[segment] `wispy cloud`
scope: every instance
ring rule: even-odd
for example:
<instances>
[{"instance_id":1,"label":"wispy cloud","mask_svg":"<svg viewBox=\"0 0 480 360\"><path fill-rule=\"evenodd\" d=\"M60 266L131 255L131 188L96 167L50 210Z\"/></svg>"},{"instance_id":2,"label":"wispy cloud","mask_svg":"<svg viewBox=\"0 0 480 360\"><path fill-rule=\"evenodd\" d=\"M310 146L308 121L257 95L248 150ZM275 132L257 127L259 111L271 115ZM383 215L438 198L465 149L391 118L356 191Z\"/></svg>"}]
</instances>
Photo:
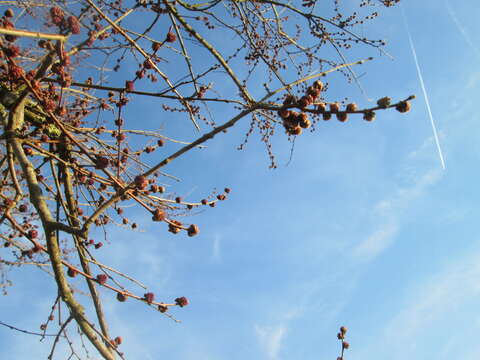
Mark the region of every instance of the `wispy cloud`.
<instances>
[{"instance_id":1,"label":"wispy cloud","mask_svg":"<svg viewBox=\"0 0 480 360\"><path fill-rule=\"evenodd\" d=\"M414 200L423 195L427 188L435 183L440 179L442 174L440 170L436 169L424 172L422 175L418 176L411 186L399 187L395 190L390 195L376 203L373 208L372 216L375 220L375 229L360 242L353 250L353 255L362 261L370 261L387 249L393 242L401 226L402 218L404 212L411 204Z\"/></svg>"},{"instance_id":2,"label":"wispy cloud","mask_svg":"<svg viewBox=\"0 0 480 360\"><path fill-rule=\"evenodd\" d=\"M263 326L255 325L255 332L258 340L261 346L270 360L275 360L279 359L279 354L284 338L286 334L287 330L286 326L282 325L276 326Z\"/></svg>"},{"instance_id":3,"label":"wispy cloud","mask_svg":"<svg viewBox=\"0 0 480 360\"><path fill-rule=\"evenodd\" d=\"M361 258L365 261L367 261L375 257L381 253L387 248L389 247L392 242L398 231L398 225L396 221L386 222L379 228L370 235L355 248L354 252L354 256Z\"/></svg>"},{"instance_id":4,"label":"wispy cloud","mask_svg":"<svg viewBox=\"0 0 480 360\"><path fill-rule=\"evenodd\" d=\"M384 352L392 355L390 359L417 358L423 349L428 352L430 345L424 335L436 337L436 331L440 331L438 335L446 340L442 345L437 342L439 358L444 359L458 358L473 359L472 350L476 351L476 359L480 350L477 344L465 347L465 340L470 336L469 331L476 332L480 325L476 320L469 315L468 326L464 329L457 329L458 319L463 317L462 312L468 302L472 300L472 307L480 295L480 284L477 280L480 276L480 256L477 252L475 255L468 255L461 258L453 264L447 266L433 276L418 282L413 285L404 301L401 301L397 308L391 308L394 315L383 329L375 336L376 340L364 348L358 359L370 359L372 352L380 355Z\"/></svg>"},{"instance_id":5,"label":"wispy cloud","mask_svg":"<svg viewBox=\"0 0 480 360\"><path fill-rule=\"evenodd\" d=\"M213 240L212 251L212 259L216 261L220 260L221 254L220 244L221 240L221 236L218 234L216 234Z\"/></svg>"},{"instance_id":6,"label":"wispy cloud","mask_svg":"<svg viewBox=\"0 0 480 360\"><path fill-rule=\"evenodd\" d=\"M458 19L453 9L450 4L449 0L445 0L447 11L454 23L456 27L457 28L468 45L478 58L480 58L480 51L478 47L477 47L464 26L463 26L462 22Z\"/></svg>"}]
</instances>

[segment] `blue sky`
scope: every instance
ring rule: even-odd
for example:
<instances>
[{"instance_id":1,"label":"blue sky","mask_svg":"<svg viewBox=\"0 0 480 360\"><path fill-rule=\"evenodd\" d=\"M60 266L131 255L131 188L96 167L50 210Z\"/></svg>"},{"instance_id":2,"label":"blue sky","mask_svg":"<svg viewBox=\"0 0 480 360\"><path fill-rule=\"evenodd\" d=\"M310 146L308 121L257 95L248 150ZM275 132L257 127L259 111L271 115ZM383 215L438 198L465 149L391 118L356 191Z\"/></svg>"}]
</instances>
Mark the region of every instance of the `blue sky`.
<instances>
[{"instance_id":1,"label":"blue sky","mask_svg":"<svg viewBox=\"0 0 480 360\"><path fill-rule=\"evenodd\" d=\"M320 124L317 131L297 138L292 162L288 163L291 145L280 135L274 142L279 168L270 171L264 145L252 138L244 152L236 149L248 127L247 121L207 144L208 148L193 152L165 169L183 180L175 189L187 198L200 199L214 188L232 187L230 199L190 219L201 227L201 235L193 238L168 234L140 211L133 216L143 231L132 233L113 228L100 259L137 277L164 300L186 295L192 304L172 313L183 322L179 325L133 301L119 304L111 294L103 292L112 335L125 338L121 348L129 359L258 359L273 360L304 359L335 359L340 349L335 335L340 324L348 327L351 347L344 358L360 360L401 359L477 359L480 352L477 336L480 330L478 307L480 300L480 240L478 236L478 219L480 138L478 103L480 93L478 5L476 0L450 3L436 0L403 1L438 130L447 168L442 170L399 6L384 12L369 30L373 37L386 38L393 61L370 50L376 61L357 69L369 97L376 99L388 95L396 99L417 94L411 111L404 116L394 111L380 112L372 124L354 118L345 124L333 121ZM36 269L11 270L10 274L15 283L1 303L1 320L26 329L37 329L47 315L55 290L50 280ZM37 339L0 327L0 358L20 360L46 358L50 349ZM356 87L336 77L329 96L344 95L364 105L369 104Z\"/></svg>"}]
</instances>

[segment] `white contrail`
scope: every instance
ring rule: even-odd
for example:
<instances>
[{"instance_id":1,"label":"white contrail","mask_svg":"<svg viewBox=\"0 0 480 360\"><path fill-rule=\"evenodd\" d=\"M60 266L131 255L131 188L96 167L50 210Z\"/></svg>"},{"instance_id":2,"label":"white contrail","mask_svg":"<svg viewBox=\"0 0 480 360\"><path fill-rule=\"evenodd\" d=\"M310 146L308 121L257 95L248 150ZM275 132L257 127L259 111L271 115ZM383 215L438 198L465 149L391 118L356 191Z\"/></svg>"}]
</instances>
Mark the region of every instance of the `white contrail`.
<instances>
[{"instance_id":1,"label":"white contrail","mask_svg":"<svg viewBox=\"0 0 480 360\"><path fill-rule=\"evenodd\" d=\"M480 51L478 47L473 42L465 28L462 24L458 19L450 4L449 0L445 0L446 6L447 9L450 16L455 24L457 28L463 36L465 40L469 46L475 53L480 59Z\"/></svg>"},{"instance_id":2,"label":"white contrail","mask_svg":"<svg viewBox=\"0 0 480 360\"><path fill-rule=\"evenodd\" d=\"M425 86L417 55L411 35L410 31L404 10L402 5L401 7L403 18L409 40L410 45L416 66L417 71L422 90L430 119L437 148L441 163L443 169L445 170L446 167L438 135L437 130L431 109L430 103L427 92Z\"/></svg>"}]
</instances>

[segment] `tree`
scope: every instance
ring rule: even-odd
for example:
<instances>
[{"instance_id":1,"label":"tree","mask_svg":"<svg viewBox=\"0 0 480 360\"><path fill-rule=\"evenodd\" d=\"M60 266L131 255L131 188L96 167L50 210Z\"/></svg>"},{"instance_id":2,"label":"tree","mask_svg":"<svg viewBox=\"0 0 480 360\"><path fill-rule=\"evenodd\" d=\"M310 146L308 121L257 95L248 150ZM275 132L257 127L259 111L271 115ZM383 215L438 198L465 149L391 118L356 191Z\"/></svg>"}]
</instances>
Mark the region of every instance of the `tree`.
<instances>
[{"instance_id":1,"label":"tree","mask_svg":"<svg viewBox=\"0 0 480 360\"><path fill-rule=\"evenodd\" d=\"M251 122L242 149L252 132L258 132L266 146L272 168L277 167L270 140L278 131L292 142L307 129L313 130L334 117L343 123L351 116L373 121L378 110L394 108L403 113L409 110L412 96L394 102L388 97L380 98L374 107L362 107L337 99L327 100L328 89L336 85L318 79L340 71L348 81L358 82L354 69L372 58L348 63L344 55L352 46L368 46L382 51L383 41L367 39L356 34L354 27L376 18L378 9L395 5L400 0L363 0L355 11L343 15L339 0L326 3L318 1L291 2L267 0L240 0L195 2L179 1L101 1L85 0L77 4L61 1L21 1L14 7L6 9L2 18L1 61L2 161L1 213L2 263L6 267L30 263L50 265L59 294L49 317L41 330L45 333L56 309L63 303L64 319L59 326L50 357L68 325L75 324L104 359L123 355L119 349L122 338L111 338L98 288L108 289L104 296L115 296L118 301L136 300L172 318L170 308L188 306L188 299L182 295L171 301L156 298L153 292L140 293L129 289L123 282L139 283L127 275L96 260L94 250L103 247L103 242L90 240L95 227L107 229L116 225L137 229L137 224L129 222L127 215L129 205L141 206L162 230L196 236L200 227L179 220L190 211L226 200L230 189L208 195L196 202L187 202L175 194L175 186L164 186L173 176L163 171L166 166L243 120ZM129 105L144 98L149 98L152 111L175 119L174 131L190 127L199 135L191 144L167 137L161 131L147 131L129 110ZM78 298L69 278L81 277L91 302L87 304ZM179 148L163 159L155 157L156 149L173 142ZM93 306L95 320L87 316L84 306Z\"/></svg>"}]
</instances>

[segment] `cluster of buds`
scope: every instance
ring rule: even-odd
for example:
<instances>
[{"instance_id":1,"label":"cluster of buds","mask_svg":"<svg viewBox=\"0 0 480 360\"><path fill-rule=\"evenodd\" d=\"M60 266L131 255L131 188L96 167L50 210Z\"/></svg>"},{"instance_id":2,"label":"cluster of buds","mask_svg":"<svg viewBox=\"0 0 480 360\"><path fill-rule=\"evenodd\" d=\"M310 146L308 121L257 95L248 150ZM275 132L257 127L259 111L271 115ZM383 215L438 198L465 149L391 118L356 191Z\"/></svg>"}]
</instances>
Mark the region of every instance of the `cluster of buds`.
<instances>
[{"instance_id":1,"label":"cluster of buds","mask_svg":"<svg viewBox=\"0 0 480 360\"><path fill-rule=\"evenodd\" d=\"M86 247L90 246L94 246L96 250L97 249L101 248L103 245L103 243L101 242L95 243L94 239L84 240L84 244Z\"/></svg>"},{"instance_id":2,"label":"cluster of buds","mask_svg":"<svg viewBox=\"0 0 480 360\"><path fill-rule=\"evenodd\" d=\"M154 293L149 292L144 294L144 298L147 303L150 304L154 301L155 295L154 297Z\"/></svg>"},{"instance_id":3,"label":"cluster of buds","mask_svg":"<svg viewBox=\"0 0 480 360\"><path fill-rule=\"evenodd\" d=\"M70 32L73 34L80 34L80 24L78 20L75 16L70 16L67 18L65 18L65 15L62 9L56 6L50 8L50 12L51 22L58 27L61 31L65 31Z\"/></svg>"},{"instance_id":4,"label":"cluster of buds","mask_svg":"<svg viewBox=\"0 0 480 360\"><path fill-rule=\"evenodd\" d=\"M12 19L14 15L14 13L12 9L8 9L4 12L4 16L1 19L0 23L3 28L9 29L13 29L15 27L10 19ZM5 35L5 39L9 42L14 42L17 38L16 36L10 35Z\"/></svg>"},{"instance_id":5,"label":"cluster of buds","mask_svg":"<svg viewBox=\"0 0 480 360\"><path fill-rule=\"evenodd\" d=\"M335 102L327 104L323 102L317 102L324 87L322 82L317 79L307 90L305 95L298 99L291 95L287 95L283 102L282 108L278 111L278 115L282 118L282 123L288 135L300 135L302 130L310 127L311 123L305 110L309 105L314 105L316 109L308 111L321 115L323 120L327 121L331 119L334 114L339 122L346 122L348 119L348 114L356 113L363 114L363 119L370 122L375 120L376 114L373 110L380 109L385 109L395 107L396 110L402 113L408 112L411 107L409 101L412 97L392 105L390 97L383 97L377 101L377 108L371 109L359 110L355 103L348 103L342 110L339 103ZM300 113L291 109L296 108L301 109Z\"/></svg>"},{"instance_id":6,"label":"cluster of buds","mask_svg":"<svg viewBox=\"0 0 480 360\"><path fill-rule=\"evenodd\" d=\"M152 221L164 221L166 217L166 215L163 209L158 208L153 211Z\"/></svg>"},{"instance_id":7,"label":"cluster of buds","mask_svg":"<svg viewBox=\"0 0 480 360\"><path fill-rule=\"evenodd\" d=\"M175 42L177 38L175 34L170 30L167 34L165 40L167 42L171 43Z\"/></svg>"},{"instance_id":8,"label":"cluster of buds","mask_svg":"<svg viewBox=\"0 0 480 360\"><path fill-rule=\"evenodd\" d=\"M344 360L344 351L348 349L349 349L349 344L346 340L345 342L345 337L347 332L347 328L345 326L341 326L340 329L340 330L337 334L337 339L342 342L341 343L342 347L341 352L341 356L337 357L337 360Z\"/></svg>"},{"instance_id":9,"label":"cluster of buds","mask_svg":"<svg viewBox=\"0 0 480 360\"><path fill-rule=\"evenodd\" d=\"M107 282L108 278L107 275L103 274L98 274L96 277L97 282L102 285L103 285Z\"/></svg>"},{"instance_id":10,"label":"cluster of buds","mask_svg":"<svg viewBox=\"0 0 480 360\"><path fill-rule=\"evenodd\" d=\"M109 159L103 156L98 156L96 159L95 164L95 168L98 169L105 169L109 166L110 162Z\"/></svg>"},{"instance_id":11,"label":"cluster of buds","mask_svg":"<svg viewBox=\"0 0 480 360\"><path fill-rule=\"evenodd\" d=\"M177 220L171 220L168 225L168 231L174 234L175 234L179 233L182 229L182 223Z\"/></svg>"},{"instance_id":12,"label":"cluster of buds","mask_svg":"<svg viewBox=\"0 0 480 360\"><path fill-rule=\"evenodd\" d=\"M288 109L294 107L301 109L304 109L314 103L320 96L324 86L321 81L317 80L307 90L305 95L298 100L292 95L288 95L284 100L282 109L278 113L282 119L284 127L288 135L300 135L303 129L307 129L312 125L307 113L303 112L298 112Z\"/></svg>"},{"instance_id":13,"label":"cluster of buds","mask_svg":"<svg viewBox=\"0 0 480 360\"><path fill-rule=\"evenodd\" d=\"M110 340L110 344L115 347L116 347L122 344L123 340L121 336L119 336L115 337L116 338Z\"/></svg>"},{"instance_id":14,"label":"cluster of buds","mask_svg":"<svg viewBox=\"0 0 480 360\"><path fill-rule=\"evenodd\" d=\"M143 190L148 186L149 182L146 178L146 177L142 175L137 175L134 180L136 188L140 190Z\"/></svg>"},{"instance_id":15,"label":"cluster of buds","mask_svg":"<svg viewBox=\"0 0 480 360\"><path fill-rule=\"evenodd\" d=\"M180 221L176 220L169 220L168 223L168 231L174 234L178 234L182 229L186 229L188 237L192 237L198 235L200 231L198 226L194 224L191 224L188 228L184 228L183 225Z\"/></svg>"},{"instance_id":16,"label":"cluster of buds","mask_svg":"<svg viewBox=\"0 0 480 360\"><path fill-rule=\"evenodd\" d=\"M229 188L225 188L224 191L224 193L216 195L216 199L219 201L223 201L227 199L227 195L231 192L231 189ZM206 199L202 199L201 202L202 205L208 205L211 207L215 207L217 201L213 200L214 201L210 201Z\"/></svg>"}]
</instances>

